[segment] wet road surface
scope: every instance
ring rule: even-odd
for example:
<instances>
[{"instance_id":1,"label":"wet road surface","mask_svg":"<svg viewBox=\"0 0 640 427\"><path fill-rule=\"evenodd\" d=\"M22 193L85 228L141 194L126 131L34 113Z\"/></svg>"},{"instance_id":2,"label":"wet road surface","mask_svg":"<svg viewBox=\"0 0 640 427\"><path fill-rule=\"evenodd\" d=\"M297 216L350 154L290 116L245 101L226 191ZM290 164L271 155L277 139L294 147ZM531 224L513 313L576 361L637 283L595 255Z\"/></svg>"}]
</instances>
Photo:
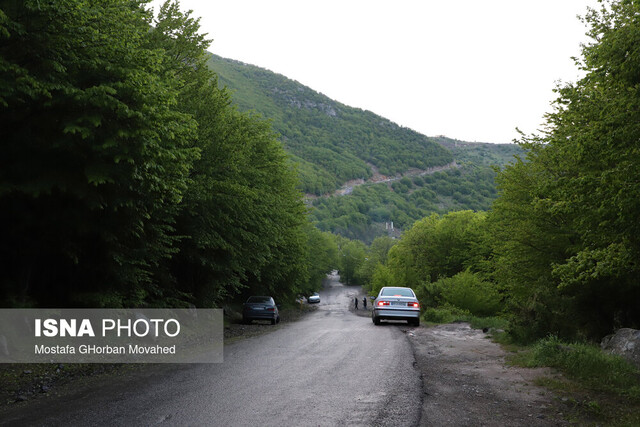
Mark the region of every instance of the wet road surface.
<instances>
[{"instance_id":1,"label":"wet road surface","mask_svg":"<svg viewBox=\"0 0 640 427\"><path fill-rule=\"evenodd\" d=\"M266 334L225 345L224 363L204 365L159 365L146 367L124 378L115 378L66 396L34 402L27 407L15 408L0 415L0 425L192 425L238 426L261 425L297 426L318 425L366 425L411 426L420 424L422 385L410 344L401 328L393 324L375 326L368 317L355 315L349 308L358 289L343 287L334 275L320 294L322 300L317 310L302 319Z\"/></svg>"}]
</instances>

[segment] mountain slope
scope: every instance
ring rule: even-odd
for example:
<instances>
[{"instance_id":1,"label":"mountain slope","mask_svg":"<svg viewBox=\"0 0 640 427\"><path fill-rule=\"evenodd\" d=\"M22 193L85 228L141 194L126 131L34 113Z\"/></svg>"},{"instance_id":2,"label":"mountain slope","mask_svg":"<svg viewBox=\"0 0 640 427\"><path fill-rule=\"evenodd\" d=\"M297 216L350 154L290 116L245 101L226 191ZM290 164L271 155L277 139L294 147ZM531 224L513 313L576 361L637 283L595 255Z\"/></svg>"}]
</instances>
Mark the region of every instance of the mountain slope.
<instances>
[{"instance_id":1,"label":"mountain slope","mask_svg":"<svg viewBox=\"0 0 640 427\"><path fill-rule=\"evenodd\" d=\"M271 120L274 129L281 134L284 146L298 165L303 192L319 195L333 191L348 180L369 178L372 174L371 164L383 175L395 175L411 168L423 169L450 164L453 160L452 153L434 140L408 128L402 127L373 113L341 104L299 83L265 69L212 55L208 65L218 74L219 84L231 89L233 102L243 111L253 110Z\"/></svg>"},{"instance_id":2,"label":"mountain slope","mask_svg":"<svg viewBox=\"0 0 640 427\"><path fill-rule=\"evenodd\" d=\"M434 213L443 214L453 210L488 210L497 195L494 180L495 172L492 167L501 167L523 152L518 145L463 142L442 136L430 138L367 111L346 106L294 81L265 69L212 55L208 65L218 74L218 83L231 91L233 103L242 111L253 111L270 120L274 129L281 134L285 147L298 168L302 190L306 193L312 221L318 228L370 243L375 237L392 233L388 228L393 221L395 236L402 229L410 227L414 221Z\"/></svg>"}]
</instances>

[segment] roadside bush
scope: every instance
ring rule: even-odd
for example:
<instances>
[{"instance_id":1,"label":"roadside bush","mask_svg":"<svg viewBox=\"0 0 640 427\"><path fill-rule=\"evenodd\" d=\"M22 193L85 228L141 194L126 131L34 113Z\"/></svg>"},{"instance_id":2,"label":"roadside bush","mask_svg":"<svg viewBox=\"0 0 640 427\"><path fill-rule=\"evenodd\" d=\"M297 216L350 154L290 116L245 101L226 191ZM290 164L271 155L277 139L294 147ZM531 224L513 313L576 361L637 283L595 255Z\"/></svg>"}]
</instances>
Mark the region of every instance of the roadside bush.
<instances>
[{"instance_id":1,"label":"roadside bush","mask_svg":"<svg viewBox=\"0 0 640 427\"><path fill-rule=\"evenodd\" d=\"M443 301L461 309L469 311L472 314L478 316L494 316L502 309L501 296L493 284L489 282L482 281L478 275L466 270L450 278L439 279L434 285L434 289L439 289L440 297Z\"/></svg>"},{"instance_id":2,"label":"roadside bush","mask_svg":"<svg viewBox=\"0 0 640 427\"><path fill-rule=\"evenodd\" d=\"M426 307L436 307L441 305L442 299L441 295L442 293L442 288L438 282L434 283L427 282L421 284L416 290L416 295L420 302L421 306Z\"/></svg>"},{"instance_id":3,"label":"roadside bush","mask_svg":"<svg viewBox=\"0 0 640 427\"><path fill-rule=\"evenodd\" d=\"M491 330L493 334L504 332L508 326L508 320L502 317L483 317L475 316L465 310L448 305L437 307L429 307L425 309L422 315L422 319L427 322L442 324L456 322L466 322L470 324L471 328L476 329L484 329Z\"/></svg>"},{"instance_id":4,"label":"roadside bush","mask_svg":"<svg viewBox=\"0 0 640 427\"><path fill-rule=\"evenodd\" d=\"M448 306L441 306L439 307L429 307L425 309L422 315L422 319L425 321L435 323L451 323L464 317L469 316L469 314L467 311L461 310L456 307Z\"/></svg>"}]
</instances>

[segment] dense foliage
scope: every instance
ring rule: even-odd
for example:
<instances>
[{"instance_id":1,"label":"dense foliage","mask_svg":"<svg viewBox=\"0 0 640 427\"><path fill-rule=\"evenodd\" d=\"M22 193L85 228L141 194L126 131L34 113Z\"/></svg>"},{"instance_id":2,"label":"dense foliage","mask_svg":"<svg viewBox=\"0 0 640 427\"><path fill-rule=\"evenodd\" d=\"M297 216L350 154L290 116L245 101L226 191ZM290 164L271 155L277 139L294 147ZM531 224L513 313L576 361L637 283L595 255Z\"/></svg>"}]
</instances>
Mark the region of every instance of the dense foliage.
<instances>
[{"instance_id":1,"label":"dense foliage","mask_svg":"<svg viewBox=\"0 0 640 427\"><path fill-rule=\"evenodd\" d=\"M433 140L410 129L399 126L371 112L349 107L332 100L296 82L261 68L212 55L208 63L218 75L220 84L233 90L234 101L241 110L258 112L271 120L275 130L281 134L285 147L299 165L301 187L304 192L320 195L332 191L349 179L369 178L372 173L370 165L376 166L383 175L393 175L404 172L410 168L426 169L430 167L448 164L453 160L451 153Z\"/></svg>"},{"instance_id":2,"label":"dense foliage","mask_svg":"<svg viewBox=\"0 0 640 427\"><path fill-rule=\"evenodd\" d=\"M554 331L565 337L581 333L589 337L602 336L618 326L640 327L640 210L640 49L640 2L625 0L604 5L601 11L592 11L585 17L592 42L583 47L580 65L586 76L576 83L559 87L555 111L548 116L548 129L542 136L522 138L530 161L507 168L499 180L502 196L494 208L492 227L502 239L498 240L496 253L497 279L510 286L512 308L522 334L542 335Z\"/></svg>"},{"instance_id":3,"label":"dense foliage","mask_svg":"<svg viewBox=\"0 0 640 427\"><path fill-rule=\"evenodd\" d=\"M510 317L510 334L519 341L531 341L551 334L566 339L598 339L620 327L640 328L640 193L640 5L639 1L622 0L604 3L601 11L592 10L585 18L593 41L583 47L582 67L586 76L576 83L559 87L555 110L547 116L547 130L540 136L523 136L521 143L527 157L506 166L497 176L499 196L488 213L458 212L441 216L433 215L416 222L389 252L386 263L378 265L366 285L372 292L388 284L402 284L416 288L426 311L441 306L480 315L493 315L500 312Z\"/></svg>"},{"instance_id":4,"label":"dense foliage","mask_svg":"<svg viewBox=\"0 0 640 427\"><path fill-rule=\"evenodd\" d=\"M326 238L308 226L295 174L277 137L265 122L237 111L206 65L206 40L198 32L198 20L179 10L177 3L165 3L156 19L139 0L63 0L45 3L36 1L0 1L0 126L3 130L0 169L0 222L2 272L0 297L4 306L113 306L197 304L211 307L244 289L282 296L292 295L317 285L319 271L335 265L335 260L311 266L308 244Z\"/></svg>"},{"instance_id":5,"label":"dense foliage","mask_svg":"<svg viewBox=\"0 0 640 427\"><path fill-rule=\"evenodd\" d=\"M384 268L387 270L378 277L374 276L368 288L375 293L382 287L400 283L417 291L428 306L439 303L441 289L436 289L431 285L442 278L451 277L479 265L484 257L484 234L485 214L468 211L458 211L441 216L434 214L417 222L403 234L402 239L389 250Z\"/></svg>"}]
</instances>

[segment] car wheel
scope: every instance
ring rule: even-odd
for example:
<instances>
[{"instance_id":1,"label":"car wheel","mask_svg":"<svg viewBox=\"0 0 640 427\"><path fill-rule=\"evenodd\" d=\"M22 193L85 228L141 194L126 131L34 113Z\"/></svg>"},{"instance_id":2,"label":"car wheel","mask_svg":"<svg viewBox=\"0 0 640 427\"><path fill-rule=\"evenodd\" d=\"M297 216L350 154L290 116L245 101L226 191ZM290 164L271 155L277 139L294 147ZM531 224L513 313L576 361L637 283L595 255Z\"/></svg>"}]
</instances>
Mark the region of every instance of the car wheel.
<instances>
[{"instance_id":1,"label":"car wheel","mask_svg":"<svg viewBox=\"0 0 640 427\"><path fill-rule=\"evenodd\" d=\"M280 323L280 318L278 315L276 319L276 324Z\"/></svg>"},{"instance_id":2,"label":"car wheel","mask_svg":"<svg viewBox=\"0 0 640 427\"><path fill-rule=\"evenodd\" d=\"M248 318L244 318L243 316L242 323L246 325L247 325L252 323L252 319Z\"/></svg>"},{"instance_id":3,"label":"car wheel","mask_svg":"<svg viewBox=\"0 0 640 427\"><path fill-rule=\"evenodd\" d=\"M375 325L380 325L381 321L380 323L380 318L378 317L372 316L372 320Z\"/></svg>"},{"instance_id":4,"label":"car wheel","mask_svg":"<svg viewBox=\"0 0 640 427\"><path fill-rule=\"evenodd\" d=\"M271 319L271 325L275 325L276 323L276 319L275 317Z\"/></svg>"},{"instance_id":5,"label":"car wheel","mask_svg":"<svg viewBox=\"0 0 640 427\"><path fill-rule=\"evenodd\" d=\"M418 318L410 320L409 319L408 323L413 326L418 327L420 324L420 319Z\"/></svg>"}]
</instances>

